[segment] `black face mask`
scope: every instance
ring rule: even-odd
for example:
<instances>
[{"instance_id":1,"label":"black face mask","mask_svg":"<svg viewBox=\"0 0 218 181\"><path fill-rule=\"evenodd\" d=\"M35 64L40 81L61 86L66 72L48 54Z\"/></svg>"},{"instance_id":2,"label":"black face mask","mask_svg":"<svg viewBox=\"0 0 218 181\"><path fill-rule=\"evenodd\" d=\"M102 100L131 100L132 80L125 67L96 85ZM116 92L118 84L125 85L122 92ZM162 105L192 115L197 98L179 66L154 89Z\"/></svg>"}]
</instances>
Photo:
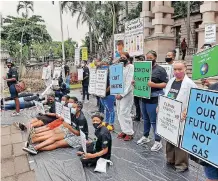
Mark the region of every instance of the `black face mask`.
<instances>
[{"instance_id":1,"label":"black face mask","mask_svg":"<svg viewBox=\"0 0 218 181\"><path fill-rule=\"evenodd\" d=\"M93 123L93 127L96 129L98 129L101 123Z\"/></svg>"},{"instance_id":2,"label":"black face mask","mask_svg":"<svg viewBox=\"0 0 218 181\"><path fill-rule=\"evenodd\" d=\"M120 61L121 62L125 65L127 64L128 60L123 58L121 58Z\"/></svg>"},{"instance_id":3,"label":"black face mask","mask_svg":"<svg viewBox=\"0 0 218 181\"><path fill-rule=\"evenodd\" d=\"M165 58L166 63L167 62L171 62L172 60L172 58Z\"/></svg>"},{"instance_id":4,"label":"black face mask","mask_svg":"<svg viewBox=\"0 0 218 181\"><path fill-rule=\"evenodd\" d=\"M157 60L149 59L146 61L152 61L152 67L155 65L156 61Z\"/></svg>"}]
</instances>

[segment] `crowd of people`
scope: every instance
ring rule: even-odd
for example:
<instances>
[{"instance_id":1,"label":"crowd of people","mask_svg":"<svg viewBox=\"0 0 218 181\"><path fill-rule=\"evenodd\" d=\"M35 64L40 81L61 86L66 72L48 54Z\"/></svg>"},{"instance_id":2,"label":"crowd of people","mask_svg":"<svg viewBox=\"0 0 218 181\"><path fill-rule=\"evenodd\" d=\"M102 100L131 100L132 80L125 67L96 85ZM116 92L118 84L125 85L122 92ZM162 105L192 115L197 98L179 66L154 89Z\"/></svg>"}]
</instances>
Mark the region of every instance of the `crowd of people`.
<instances>
[{"instance_id":1,"label":"crowd of people","mask_svg":"<svg viewBox=\"0 0 218 181\"><path fill-rule=\"evenodd\" d=\"M169 98L182 102L182 125L179 133L181 138L183 132L190 92L191 88L197 88L197 86L186 74L187 67L184 61L175 61L176 51L171 51L167 52L165 60L167 65L171 65L174 73L170 78L165 69L157 63L157 53L154 51L150 51L144 56L135 57L135 61L152 61L152 71L151 80L147 83L151 90L151 99L137 97L133 95L134 85L134 67L131 56L126 52L122 52L118 61L123 63L123 73L124 93L116 95L110 95L110 75L108 70L107 83L105 93L105 97L96 96L99 112L95 113L91 117L97 141L90 142L88 138L89 133L87 120L82 110L86 96L89 102L89 94L88 90L89 82L89 69L87 63L82 63L83 73L82 89L83 95L83 101L81 102L75 97L71 97L65 94L58 94L58 100L64 106L70 108L71 114L71 124L65 122L63 116L56 113L55 104L55 94L49 94L46 104L50 106L49 112L45 114L41 114L30 121L30 125L19 123L14 123L18 128L25 130L30 126L30 136L23 150L32 154L37 154L41 151L48 151L63 147L67 147L78 148L78 155L84 165L91 165L96 164L98 158L110 159L111 155L112 140L110 131L114 131L115 111L117 112L117 118L120 125L121 131L116 138L125 141L131 141L134 137L133 121L139 121L143 118L144 124L143 135L137 142L138 145L146 144L151 141L149 137L151 127L153 128L154 142L151 151L158 151L163 147L161 137L156 133L156 129L158 108L158 96L163 95ZM166 164L176 170L176 172L185 172L189 166L189 154L186 152L166 141ZM10 96L15 99L15 103L17 106L18 93L26 87L23 81L17 83L17 73L11 67L11 62L8 61L7 64L9 68L8 78L3 77L9 84ZM203 162L205 173L209 181L218 180L218 169L207 163ZM115 62L109 56L108 58L96 59L94 62L96 69L109 69L109 66ZM84 152L80 142L80 130L86 135L87 143L87 153ZM218 83L212 84L206 79L202 79L202 85L208 86L209 89L218 91ZM136 115L133 117L131 116L132 108L135 103ZM15 114L19 114L19 107L18 105Z\"/></svg>"}]
</instances>

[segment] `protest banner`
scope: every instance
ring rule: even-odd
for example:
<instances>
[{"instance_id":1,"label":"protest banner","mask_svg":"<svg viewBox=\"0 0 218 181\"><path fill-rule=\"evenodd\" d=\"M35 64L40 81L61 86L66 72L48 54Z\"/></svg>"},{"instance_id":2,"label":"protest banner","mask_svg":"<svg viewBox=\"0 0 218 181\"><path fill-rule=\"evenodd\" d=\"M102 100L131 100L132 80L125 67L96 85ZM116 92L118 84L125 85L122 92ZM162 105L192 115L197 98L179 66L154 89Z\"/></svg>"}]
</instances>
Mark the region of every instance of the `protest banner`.
<instances>
[{"instance_id":1,"label":"protest banner","mask_svg":"<svg viewBox=\"0 0 218 181\"><path fill-rule=\"evenodd\" d=\"M218 168L218 157L217 153L218 133L218 92L215 92L207 90L197 89L193 88L190 93L188 109L187 110L187 115L184 128L183 135L181 143L181 148L187 152Z\"/></svg>"},{"instance_id":2,"label":"protest banner","mask_svg":"<svg viewBox=\"0 0 218 181\"><path fill-rule=\"evenodd\" d=\"M86 136L80 129L80 135L81 143L84 153L87 153L86 144Z\"/></svg>"},{"instance_id":3,"label":"protest banner","mask_svg":"<svg viewBox=\"0 0 218 181\"><path fill-rule=\"evenodd\" d=\"M75 51L75 65L78 66L79 66L80 62L80 48L76 48Z\"/></svg>"},{"instance_id":4,"label":"protest banner","mask_svg":"<svg viewBox=\"0 0 218 181\"><path fill-rule=\"evenodd\" d=\"M95 94L100 97L105 97L106 93L107 79L107 74L108 70L106 69L99 69L97 70L96 81L96 90Z\"/></svg>"},{"instance_id":5,"label":"protest banner","mask_svg":"<svg viewBox=\"0 0 218 181\"><path fill-rule=\"evenodd\" d=\"M122 94L124 91L123 73L123 64L121 63L117 64L114 64L109 67L110 79L110 94L113 95L118 94Z\"/></svg>"},{"instance_id":6,"label":"protest banner","mask_svg":"<svg viewBox=\"0 0 218 181\"><path fill-rule=\"evenodd\" d=\"M62 113L63 105L59 102L55 102L55 108L56 114L60 116Z\"/></svg>"},{"instance_id":7,"label":"protest banner","mask_svg":"<svg viewBox=\"0 0 218 181\"><path fill-rule=\"evenodd\" d=\"M134 88L134 96L141 97L145 98L150 99L151 92L151 88L148 86L148 82L151 80L152 70L152 62L150 61L136 61L138 62L134 62L134 79L135 83Z\"/></svg>"},{"instance_id":8,"label":"protest banner","mask_svg":"<svg viewBox=\"0 0 218 181\"><path fill-rule=\"evenodd\" d=\"M178 147L179 145L179 133L181 117L182 107L182 103L176 100L171 99L164 96L160 96L159 98L158 105L157 125L157 134L159 135L169 142Z\"/></svg>"},{"instance_id":9,"label":"protest banner","mask_svg":"<svg viewBox=\"0 0 218 181\"><path fill-rule=\"evenodd\" d=\"M124 38L125 34L123 33L119 34L114 34L114 59L119 59L120 57L120 53L123 52L124 52Z\"/></svg>"},{"instance_id":10,"label":"protest banner","mask_svg":"<svg viewBox=\"0 0 218 181\"><path fill-rule=\"evenodd\" d=\"M216 24L205 24L205 43L209 44L214 43L216 43Z\"/></svg>"},{"instance_id":11,"label":"protest banner","mask_svg":"<svg viewBox=\"0 0 218 181\"><path fill-rule=\"evenodd\" d=\"M36 108L38 113L45 114L45 110L43 104L37 101L34 101Z\"/></svg>"},{"instance_id":12,"label":"protest banner","mask_svg":"<svg viewBox=\"0 0 218 181\"><path fill-rule=\"evenodd\" d=\"M172 65L164 64L159 65L164 68L166 70L168 77L169 81L172 77L173 79L173 66Z\"/></svg>"},{"instance_id":13,"label":"protest banner","mask_svg":"<svg viewBox=\"0 0 218 181\"><path fill-rule=\"evenodd\" d=\"M71 124L71 111L69 107L63 106L62 113L64 120L66 123Z\"/></svg>"},{"instance_id":14,"label":"protest banner","mask_svg":"<svg viewBox=\"0 0 218 181\"><path fill-rule=\"evenodd\" d=\"M96 90L95 92L96 88L96 69L92 68L94 69L90 69L89 85L88 90L89 94L95 94Z\"/></svg>"},{"instance_id":15,"label":"protest banner","mask_svg":"<svg viewBox=\"0 0 218 181\"><path fill-rule=\"evenodd\" d=\"M218 45L217 45L213 47L205 50L201 52L194 55L193 54L192 69L192 79L195 80L204 78L213 77L218 75L218 67L217 69L218 61Z\"/></svg>"},{"instance_id":16,"label":"protest banner","mask_svg":"<svg viewBox=\"0 0 218 181\"><path fill-rule=\"evenodd\" d=\"M79 69L77 70L78 72L78 80L83 80L83 69Z\"/></svg>"},{"instance_id":17,"label":"protest banner","mask_svg":"<svg viewBox=\"0 0 218 181\"><path fill-rule=\"evenodd\" d=\"M130 56L144 55L143 54L144 46L144 40L143 35L144 33L143 18L138 18L126 22L125 25L125 31L124 48L126 52L129 52Z\"/></svg>"},{"instance_id":18,"label":"protest banner","mask_svg":"<svg viewBox=\"0 0 218 181\"><path fill-rule=\"evenodd\" d=\"M88 59L88 51L87 47L82 47L82 59L83 61L87 61Z\"/></svg>"}]
</instances>

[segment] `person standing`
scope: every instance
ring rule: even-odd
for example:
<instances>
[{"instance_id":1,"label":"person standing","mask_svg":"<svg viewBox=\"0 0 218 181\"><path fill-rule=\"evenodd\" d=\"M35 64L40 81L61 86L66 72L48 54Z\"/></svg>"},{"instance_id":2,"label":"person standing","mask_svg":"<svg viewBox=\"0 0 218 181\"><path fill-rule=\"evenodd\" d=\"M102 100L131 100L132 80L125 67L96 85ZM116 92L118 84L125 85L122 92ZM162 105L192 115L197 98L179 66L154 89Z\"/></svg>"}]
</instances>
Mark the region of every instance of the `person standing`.
<instances>
[{"instance_id":1,"label":"person standing","mask_svg":"<svg viewBox=\"0 0 218 181\"><path fill-rule=\"evenodd\" d=\"M85 95L87 95L87 102L89 102L89 95L88 91L89 81L89 72L90 74L89 69L87 66L87 62L85 62L82 64L81 65L83 69L83 76L82 85L83 89L82 87L83 91L83 102L85 99Z\"/></svg>"},{"instance_id":2,"label":"person standing","mask_svg":"<svg viewBox=\"0 0 218 181\"><path fill-rule=\"evenodd\" d=\"M49 64L49 62L46 62L44 66L45 68L46 66L46 73L44 79L44 80L46 87L50 86L52 82L51 75L51 68Z\"/></svg>"},{"instance_id":3,"label":"person standing","mask_svg":"<svg viewBox=\"0 0 218 181\"><path fill-rule=\"evenodd\" d=\"M170 79L165 89L165 96L178 101L182 102L182 112L185 112L187 108L188 104L189 96L191 88L197 88L196 84L186 75L186 66L184 62L182 61L176 61L173 66L174 70L174 78ZM188 168L188 163L189 157L188 153L175 146L168 142L166 142L166 153L167 165L171 166L175 168L176 172L183 172L187 170ZM180 138L183 133L184 125L184 121L181 120L180 132Z\"/></svg>"},{"instance_id":4,"label":"person standing","mask_svg":"<svg viewBox=\"0 0 218 181\"><path fill-rule=\"evenodd\" d=\"M147 60L152 62L152 70L151 81L148 82L148 86L151 87L151 98L149 99L142 98L141 101L142 101L141 105L142 105L141 109L142 111L144 122L144 134L137 142L137 144L142 144L150 142L149 135L151 126L153 127L154 131L155 142L151 149L151 151L157 151L161 149L162 147L161 138L156 133L156 121L157 115L156 110L158 103L158 96L164 94L163 89L165 88L168 81L168 76L165 69L156 63L157 55L155 51L150 51L146 54Z\"/></svg>"},{"instance_id":5,"label":"person standing","mask_svg":"<svg viewBox=\"0 0 218 181\"><path fill-rule=\"evenodd\" d=\"M187 44L185 40L185 38L184 38L181 44L182 56L182 60L185 60L186 52L187 47L188 48Z\"/></svg>"},{"instance_id":6,"label":"person standing","mask_svg":"<svg viewBox=\"0 0 218 181\"><path fill-rule=\"evenodd\" d=\"M123 52L125 53L121 54L121 57L119 61L123 63L123 70L124 88L124 92L125 93L116 95L116 103L118 120L120 124L122 132L118 134L118 138L121 139L123 139L125 141L129 141L133 139L133 135L134 133L133 128L133 124L131 116L131 111L133 104L133 87L131 83L133 79L134 71L134 67L132 64L128 64L129 59L130 57L128 53L127 52Z\"/></svg>"}]
</instances>

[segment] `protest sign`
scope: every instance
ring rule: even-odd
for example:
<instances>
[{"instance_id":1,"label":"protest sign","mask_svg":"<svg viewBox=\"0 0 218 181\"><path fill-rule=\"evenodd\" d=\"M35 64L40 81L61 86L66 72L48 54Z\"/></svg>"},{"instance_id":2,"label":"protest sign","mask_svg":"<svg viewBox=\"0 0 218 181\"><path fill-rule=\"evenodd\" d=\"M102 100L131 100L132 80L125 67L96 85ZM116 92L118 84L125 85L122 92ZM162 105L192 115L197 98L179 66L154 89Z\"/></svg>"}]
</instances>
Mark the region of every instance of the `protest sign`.
<instances>
[{"instance_id":1,"label":"protest sign","mask_svg":"<svg viewBox=\"0 0 218 181\"><path fill-rule=\"evenodd\" d=\"M62 69L62 67L56 67L54 68L53 77L54 79L58 79L60 76Z\"/></svg>"},{"instance_id":2,"label":"protest sign","mask_svg":"<svg viewBox=\"0 0 218 181\"><path fill-rule=\"evenodd\" d=\"M82 59L83 61L87 61L88 59L88 51L87 47L82 47Z\"/></svg>"},{"instance_id":3,"label":"protest sign","mask_svg":"<svg viewBox=\"0 0 218 181\"><path fill-rule=\"evenodd\" d=\"M43 104L37 101L34 101L36 108L38 113L45 114L45 112Z\"/></svg>"},{"instance_id":4,"label":"protest sign","mask_svg":"<svg viewBox=\"0 0 218 181\"><path fill-rule=\"evenodd\" d=\"M216 41L216 24L205 24L205 43L212 44L210 43L215 43Z\"/></svg>"},{"instance_id":5,"label":"protest sign","mask_svg":"<svg viewBox=\"0 0 218 181\"><path fill-rule=\"evenodd\" d=\"M205 50L201 52L196 54L193 56L192 67L192 79L195 80L204 78L213 77L218 75L218 67L217 69L218 61L218 45L217 45L213 47Z\"/></svg>"},{"instance_id":6,"label":"protest sign","mask_svg":"<svg viewBox=\"0 0 218 181\"><path fill-rule=\"evenodd\" d=\"M120 53L123 52L124 52L124 38L125 34L121 33L123 34L114 34L114 59L119 59L120 57Z\"/></svg>"},{"instance_id":7,"label":"protest sign","mask_svg":"<svg viewBox=\"0 0 218 181\"><path fill-rule=\"evenodd\" d=\"M62 111L64 120L66 123L71 124L71 112L69 107L63 106L63 110Z\"/></svg>"},{"instance_id":8,"label":"protest sign","mask_svg":"<svg viewBox=\"0 0 218 181\"><path fill-rule=\"evenodd\" d=\"M151 92L151 88L148 86L148 82L151 80L152 70L152 62L150 61L136 61L138 62L134 62L134 79L135 83L134 88L134 96L141 97L145 98L150 99Z\"/></svg>"},{"instance_id":9,"label":"protest sign","mask_svg":"<svg viewBox=\"0 0 218 181\"><path fill-rule=\"evenodd\" d=\"M59 102L55 102L55 108L56 114L60 116L62 113L63 105Z\"/></svg>"},{"instance_id":10,"label":"protest sign","mask_svg":"<svg viewBox=\"0 0 218 181\"><path fill-rule=\"evenodd\" d=\"M164 64L159 65L164 68L166 70L168 77L169 81L172 77L173 79L173 66L172 65Z\"/></svg>"},{"instance_id":11,"label":"protest sign","mask_svg":"<svg viewBox=\"0 0 218 181\"><path fill-rule=\"evenodd\" d=\"M96 88L96 69L90 69L89 85L88 90L89 94L95 94L96 90L95 92Z\"/></svg>"},{"instance_id":12,"label":"protest sign","mask_svg":"<svg viewBox=\"0 0 218 181\"><path fill-rule=\"evenodd\" d=\"M76 48L75 51L75 65L78 66L79 66L80 62L80 48Z\"/></svg>"},{"instance_id":13,"label":"protest sign","mask_svg":"<svg viewBox=\"0 0 218 181\"><path fill-rule=\"evenodd\" d=\"M99 69L97 70L96 81L96 92L95 92L97 96L101 97L105 97L106 93L107 79L107 74L108 70L106 69Z\"/></svg>"},{"instance_id":14,"label":"protest sign","mask_svg":"<svg viewBox=\"0 0 218 181\"><path fill-rule=\"evenodd\" d=\"M110 93L111 95L118 94L122 94L124 91L124 87L123 83L124 85L123 78L123 64L121 63L119 64L114 64L109 67L110 79Z\"/></svg>"},{"instance_id":15,"label":"protest sign","mask_svg":"<svg viewBox=\"0 0 218 181\"><path fill-rule=\"evenodd\" d=\"M86 144L86 136L80 129L80 135L81 143L84 153L87 153Z\"/></svg>"},{"instance_id":16,"label":"protest sign","mask_svg":"<svg viewBox=\"0 0 218 181\"><path fill-rule=\"evenodd\" d=\"M124 48L126 52L129 52L130 56L132 56L143 55L144 45L143 47L144 43L143 35L144 33L143 18L138 18L126 22L125 25L125 31Z\"/></svg>"},{"instance_id":17,"label":"protest sign","mask_svg":"<svg viewBox=\"0 0 218 181\"><path fill-rule=\"evenodd\" d=\"M44 80L45 80L47 76L47 70L48 72L47 68L48 69L47 67L43 67L42 78Z\"/></svg>"},{"instance_id":18,"label":"protest sign","mask_svg":"<svg viewBox=\"0 0 218 181\"><path fill-rule=\"evenodd\" d=\"M83 80L83 69L78 69L78 80Z\"/></svg>"},{"instance_id":19,"label":"protest sign","mask_svg":"<svg viewBox=\"0 0 218 181\"><path fill-rule=\"evenodd\" d=\"M190 94L189 103L187 111L187 117L185 123L183 135L181 144L181 148L189 153L218 168L217 144L218 142L218 92L209 91L209 90L196 89L192 88Z\"/></svg>"},{"instance_id":20,"label":"protest sign","mask_svg":"<svg viewBox=\"0 0 218 181\"><path fill-rule=\"evenodd\" d=\"M157 125L157 134L164 138L164 139L168 141L174 145L178 147L179 145L179 132L181 117L182 107L182 103L176 100L171 99L164 96L160 96L159 98L158 105Z\"/></svg>"}]
</instances>

